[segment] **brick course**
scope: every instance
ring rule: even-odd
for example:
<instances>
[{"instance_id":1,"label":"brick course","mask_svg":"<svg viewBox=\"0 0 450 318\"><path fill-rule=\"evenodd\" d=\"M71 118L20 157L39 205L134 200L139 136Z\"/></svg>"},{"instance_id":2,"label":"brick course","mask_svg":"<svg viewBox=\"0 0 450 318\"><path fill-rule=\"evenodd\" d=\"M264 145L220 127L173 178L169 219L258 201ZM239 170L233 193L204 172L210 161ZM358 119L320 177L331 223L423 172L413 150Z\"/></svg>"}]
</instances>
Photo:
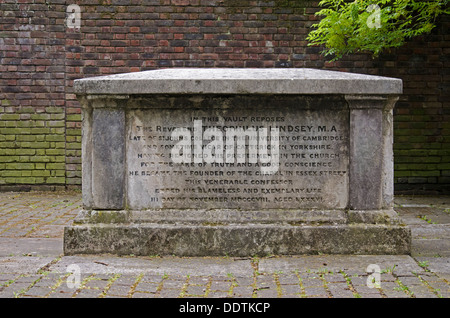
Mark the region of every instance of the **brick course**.
<instances>
[{"instance_id":1,"label":"brick course","mask_svg":"<svg viewBox=\"0 0 450 318\"><path fill-rule=\"evenodd\" d=\"M450 88L449 80L450 52L449 17L442 17L432 34L414 40L375 59L365 54L355 54L336 62L327 62L320 54L320 48L307 46L306 36L312 24L317 22L318 1L290 0L277 1L193 0L112 0L76 1L81 9L81 29L66 28L66 8L74 1L58 0L3 0L0 6L0 189L79 187L81 183L81 110L72 90L73 80L79 78L170 67L307 67L397 77L404 81L404 94L397 103L394 119L395 138L394 143L396 192L436 193L450 190Z\"/></svg>"}]
</instances>

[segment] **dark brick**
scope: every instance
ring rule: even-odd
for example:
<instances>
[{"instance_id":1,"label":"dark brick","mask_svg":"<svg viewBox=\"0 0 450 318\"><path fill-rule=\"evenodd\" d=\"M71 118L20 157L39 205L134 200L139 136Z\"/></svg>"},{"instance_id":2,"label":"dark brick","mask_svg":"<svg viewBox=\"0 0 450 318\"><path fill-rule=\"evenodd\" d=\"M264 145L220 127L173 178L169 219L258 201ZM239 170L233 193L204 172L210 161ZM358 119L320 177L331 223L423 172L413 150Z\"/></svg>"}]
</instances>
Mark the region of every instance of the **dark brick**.
<instances>
[{"instance_id":1,"label":"dark brick","mask_svg":"<svg viewBox=\"0 0 450 318\"><path fill-rule=\"evenodd\" d=\"M189 42L186 40L173 40L169 42L170 46L175 47L185 47L189 45Z\"/></svg>"}]
</instances>

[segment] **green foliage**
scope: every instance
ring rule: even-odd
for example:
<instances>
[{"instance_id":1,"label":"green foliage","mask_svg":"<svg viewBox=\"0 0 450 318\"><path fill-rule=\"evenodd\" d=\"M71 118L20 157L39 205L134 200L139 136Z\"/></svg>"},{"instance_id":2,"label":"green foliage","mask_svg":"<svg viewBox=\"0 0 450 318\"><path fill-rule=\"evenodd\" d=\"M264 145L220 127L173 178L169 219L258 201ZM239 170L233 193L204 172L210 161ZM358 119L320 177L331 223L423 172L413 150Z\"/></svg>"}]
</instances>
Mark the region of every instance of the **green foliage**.
<instances>
[{"instance_id":1,"label":"green foliage","mask_svg":"<svg viewBox=\"0 0 450 318\"><path fill-rule=\"evenodd\" d=\"M318 4L324 8L315 14L322 17L320 22L312 26L316 29L308 34L309 45L319 45L324 47L323 55L329 56L334 60L340 59L343 55L360 52L369 52L376 56L386 49L403 45L407 39L429 33L435 26L436 18L440 15L450 13L449 0L427 0L423 1L409 0L356 0L352 2L344 0L323 0Z\"/></svg>"}]
</instances>

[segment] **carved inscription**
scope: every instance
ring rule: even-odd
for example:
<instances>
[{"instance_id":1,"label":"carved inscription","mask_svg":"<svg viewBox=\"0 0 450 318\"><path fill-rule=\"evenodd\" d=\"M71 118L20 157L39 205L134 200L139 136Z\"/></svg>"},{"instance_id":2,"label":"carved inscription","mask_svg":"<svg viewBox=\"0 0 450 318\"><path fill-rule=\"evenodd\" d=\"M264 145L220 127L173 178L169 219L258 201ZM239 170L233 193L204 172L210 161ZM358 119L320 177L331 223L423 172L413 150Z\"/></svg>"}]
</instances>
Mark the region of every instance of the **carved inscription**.
<instances>
[{"instance_id":1,"label":"carved inscription","mask_svg":"<svg viewBox=\"0 0 450 318\"><path fill-rule=\"evenodd\" d=\"M275 110L266 110L263 115L255 115L254 111L230 111L218 109L206 111L188 110L159 110L131 110L128 115L127 154L128 206L134 209L175 208L224 209L245 209L249 210L266 209L341 208L347 206L348 186L348 112L341 110L299 110L286 113Z\"/></svg>"}]
</instances>

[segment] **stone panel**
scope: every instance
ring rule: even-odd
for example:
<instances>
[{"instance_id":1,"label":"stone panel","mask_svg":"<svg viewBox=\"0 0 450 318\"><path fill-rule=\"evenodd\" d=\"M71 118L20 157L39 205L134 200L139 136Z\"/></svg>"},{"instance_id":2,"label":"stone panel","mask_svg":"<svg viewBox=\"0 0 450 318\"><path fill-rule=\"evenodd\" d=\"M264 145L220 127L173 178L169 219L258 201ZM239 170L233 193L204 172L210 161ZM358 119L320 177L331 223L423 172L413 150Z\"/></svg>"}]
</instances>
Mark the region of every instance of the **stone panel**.
<instances>
[{"instance_id":1,"label":"stone panel","mask_svg":"<svg viewBox=\"0 0 450 318\"><path fill-rule=\"evenodd\" d=\"M292 97L298 104L291 108L278 103L275 97L265 96L257 100L246 101L250 107L240 108L231 105L237 100L228 101L229 106L222 100L222 105L214 104L209 100L202 102L205 109L186 108L168 109L138 109L129 111L127 117L127 176L128 206L132 209L161 208L246 209L250 210L259 209L346 208L348 197L348 112L344 100L335 98L327 98L330 108L308 106L316 101L319 105L324 102L301 96ZM274 106L259 107L263 99ZM262 142L268 146L264 149L258 149ZM184 135L189 140L181 139ZM262 136L266 141L259 140Z\"/></svg>"}]
</instances>

